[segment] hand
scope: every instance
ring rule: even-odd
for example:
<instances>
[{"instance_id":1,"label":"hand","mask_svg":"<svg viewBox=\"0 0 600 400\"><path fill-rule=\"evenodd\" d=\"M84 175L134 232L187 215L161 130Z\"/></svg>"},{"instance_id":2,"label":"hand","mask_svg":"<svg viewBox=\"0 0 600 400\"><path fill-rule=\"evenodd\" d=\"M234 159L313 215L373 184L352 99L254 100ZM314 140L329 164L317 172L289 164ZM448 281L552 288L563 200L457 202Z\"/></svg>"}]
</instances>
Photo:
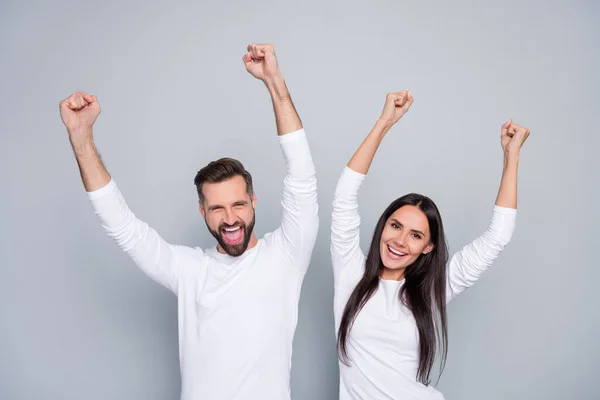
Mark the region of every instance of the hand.
<instances>
[{"instance_id":1,"label":"hand","mask_svg":"<svg viewBox=\"0 0 600 400\"><path fill-rule=\"evenodd\" d=\"M91 96L84 92L76 92L68 98L60 102L59 107L62 120L68 131L70 138L77 140L85 136L89 136L93 125L101 111L99 104L97 100L96 96Z\"/></svg>"},{"instance_id":2,"label":"hand","mask_svg":"<svg viewBox=\"0 0 600 400\"><path fill-rule=\"evenodd\" d=\"M247 50L249 51L242 57L247 71L256 78L264 81L279 74L277 59L272 45L268 44L249 44Z\"/></svg>"},{"instance_id":3,"label":"hand","mask_svg":"<svg viewBox=\"0 0 600 400\"><path fill-rule=\"evenodd\" d=\"M530 130L519 125L509 120L502 125L501 132L501 144L502 148L505 153L518 153L520 149L530 134Z\"/></svg>"},{"instance_id":4,"label":"hand","mask_svg":"<svg viewBox=\"0 0 600 400\"><path fill-rule=\"evenodd\" d=\"M388 93L386 99L386 100L380 119L390 126L394 125L409 109L414 100L410 91L400 91L402 92Z\"/></svg>"}]
</instances>

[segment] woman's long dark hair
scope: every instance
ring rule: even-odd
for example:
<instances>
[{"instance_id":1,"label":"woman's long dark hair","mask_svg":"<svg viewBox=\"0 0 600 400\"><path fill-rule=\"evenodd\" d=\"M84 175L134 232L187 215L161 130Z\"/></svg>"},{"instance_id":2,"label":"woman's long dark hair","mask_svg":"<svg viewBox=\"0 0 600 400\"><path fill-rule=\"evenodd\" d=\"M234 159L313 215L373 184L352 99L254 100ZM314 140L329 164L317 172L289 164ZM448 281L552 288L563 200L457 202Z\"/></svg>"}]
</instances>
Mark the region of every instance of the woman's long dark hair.
<instances>
[{"instance_id":1,"label":"woman's long dark hair","mask_svg":"<svg viewBox=\"0 0 600 400\"><path fill-rule=\"evenodd\" d=\"M405 271L404 277L405 281L399 293L399 300L411 310L417 324L419 340L419 363L416 379L424 385L429 385L431 371L438 351L441 347L441 364L440 375L444 368L447 352L446 278L446 267L448 259L448 250L440 214L434 202L426 196L412 193L397 199L390 204L381 216L376 226L366 260L364 275L351 294L345 307L338 332L337 339L338 356L344 364L349 365L350 360L347 351L347 342L351 328L359 312L376 291L383 268L380 251L380 243L383 230L388 220L395 211L406 205L416 206L426 214L429 225L431 240L434 246L433 250L426 254L421 254Z\"/></svg>"}]
</instances>

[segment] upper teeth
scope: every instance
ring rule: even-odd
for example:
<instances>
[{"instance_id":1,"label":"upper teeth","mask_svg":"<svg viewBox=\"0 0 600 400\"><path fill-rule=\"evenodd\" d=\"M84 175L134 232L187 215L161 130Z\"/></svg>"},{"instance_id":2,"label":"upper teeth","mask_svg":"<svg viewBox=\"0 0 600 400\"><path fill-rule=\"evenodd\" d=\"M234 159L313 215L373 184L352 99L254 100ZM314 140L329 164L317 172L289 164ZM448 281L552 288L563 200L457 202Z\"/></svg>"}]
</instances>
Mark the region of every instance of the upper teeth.
<instances>
[{"instance_id":1,"label":"upper teeth","mask_svg":"<svg viewBox=\"0 0 600 400\"><path fill-rule=\"evenodd\" d=\"M234 227L232 228L223 228L227 231L231 232L235 231L239 229L239 227Z\"/></svg>"},{"instance_id":2,"label":"upper teeth","mask_svg":"<svg viewBox=\"0 0 600 400\"><path fill-rule=\"evenodd\" d=\"M388 246L388 247L392 253L393 251L393 253L401 256L405 255L405 253L395 250Z\"/></svg>"}]
</instances>

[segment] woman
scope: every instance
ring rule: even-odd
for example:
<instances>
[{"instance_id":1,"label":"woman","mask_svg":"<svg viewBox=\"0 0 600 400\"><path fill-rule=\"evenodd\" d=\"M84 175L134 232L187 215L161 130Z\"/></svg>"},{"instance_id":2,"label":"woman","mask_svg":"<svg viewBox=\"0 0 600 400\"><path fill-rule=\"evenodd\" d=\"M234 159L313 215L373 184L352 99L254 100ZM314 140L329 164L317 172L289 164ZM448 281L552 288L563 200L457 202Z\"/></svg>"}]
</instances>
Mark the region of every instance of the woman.
<instances>
[{"instance_id":1,"label":"woman","mask_svg":"<svg viewBox=\"0 0 600 400\"><path fill-rule=\"evenodd\" d=\"M508 120L501 128L501 143L504 154L504 169L490 224L484 234L456 253L448 264L448 251L441 218L435 204L427 196L408 194L392 202L379 219L366 258L359 246L359 218L357 195L379 145L388 131L408 110L414 100L410 92L388 93L382 114L372 130L348 163L338 182L333 203L331 248L335 283L335 315L340 365L340 399L443 399L442 394L429 385L432 366L438 355L444 365L447 347L446 303L473 284L509 242L515 226L517 195L517 174L519 151L530 132Z\"/></svg>"}]
</instances>

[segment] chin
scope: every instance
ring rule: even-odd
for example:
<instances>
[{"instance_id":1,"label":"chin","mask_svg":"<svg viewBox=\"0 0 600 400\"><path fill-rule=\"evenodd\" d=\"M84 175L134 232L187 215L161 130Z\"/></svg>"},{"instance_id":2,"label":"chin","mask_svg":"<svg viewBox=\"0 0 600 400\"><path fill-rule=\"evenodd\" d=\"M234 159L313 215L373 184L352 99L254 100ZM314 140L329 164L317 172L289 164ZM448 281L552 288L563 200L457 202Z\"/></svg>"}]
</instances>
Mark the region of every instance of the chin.
<instances>
[{"instance_id":1,"label":"chin","mask_svg":"<svg viewBox=\"0 0 600 400\"><path fill-rule=\"evenodd\" d=\"M397 270L405 269L415 262L418 257L415 257L407 255L405 260L393 260L387 257L383 258L382 256L382 263L384 267L392 271Z\"/></svg>"},{"instance_id":2,"label":"chin","mask_svg":"<svg viewBox=\"0 0 600 400\"><path fill-rule=\"evenodd\" d=\"M246 250L245 248L243 249L225 249L226 253L230 256L234 257L238 257L244 254Z\"/></svg>"},{"instance_id":3,"label":"chin","mask_svg":"<svg viewBox=\"0 0 600 400\"><path fill-rule=\"evenodd\" d=\"M235 244L229 244L224 239L221 245L221 246L226 253L231 256L236 257L241 256L247 250L248 244L243 241L240 243L233 245Z\"/></svg>"},{"instance_id":4,"label":"chin","mask_svg":"<svg viewBox=\"0 0 600 400\"><path fill-rule=\"evenodd\" d=\"M387 262L383 262L384 267L389 270L392 271L396 271L401 270L406 268L407 267L403 264L399 265L399 264Z\"/></svg>"},{"instance_id":5,"label":"chin","mask_svg":"<svg viewBox=\"0 0 600 400\"><path fill-rule=\"evenodd\" d=\"M403 256L399 259L390 257L388 254L382 254L382 262L385 267L391 270L395 270L404 268L411 263L411 256L407 254L407 255ZM387 252L387 246L386 249Z\"/></svg>"}]
</instances>

